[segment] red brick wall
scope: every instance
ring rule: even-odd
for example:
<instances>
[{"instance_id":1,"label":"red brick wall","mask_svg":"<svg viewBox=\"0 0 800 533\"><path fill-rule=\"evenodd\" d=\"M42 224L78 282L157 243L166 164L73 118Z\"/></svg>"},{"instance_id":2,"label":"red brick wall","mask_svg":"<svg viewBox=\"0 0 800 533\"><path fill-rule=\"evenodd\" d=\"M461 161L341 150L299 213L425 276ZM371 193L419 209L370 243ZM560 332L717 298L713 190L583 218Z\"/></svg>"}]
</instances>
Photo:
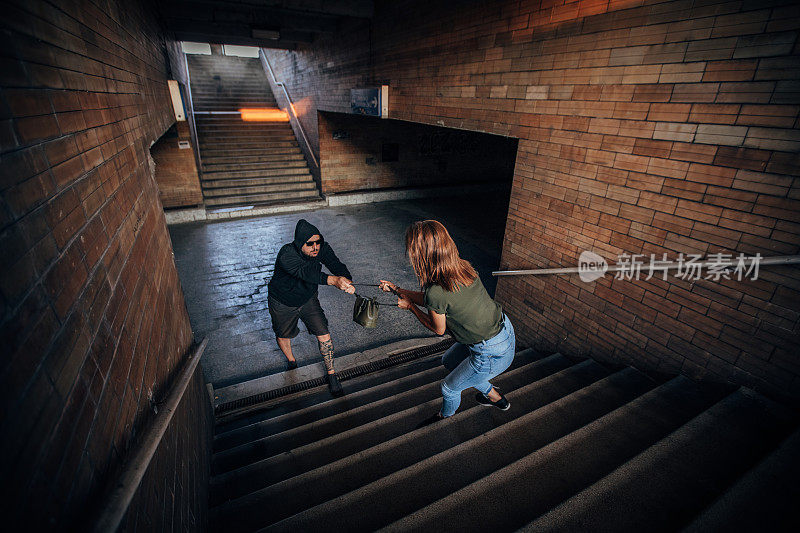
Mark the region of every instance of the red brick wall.
<instances>
[{"instance_id":1,"label":"red brick wall","mask_svg":"<svg viewBox=\"0 0 800 533\"><path fill-rule=\"evenodd\" d=\"M510 135L520 139L502 262L503 268L575 266L581 251L591 249L614 263L619 253L737 253L770 255L797 254L800 243L800 134L798 116L800 109L800 9L795 1L745 0L613 0L427 3L409 0L377 4L373 23L355 23L304 52L269 51L268 56L279 78L285 80L294 99L304 102L306 128L316 131L316 110L347 112L350 88L383 83L390 85L390 118ZM608 276L590 284L573 277L524 277L501 280L496 293L517 323L520 342L656 369L734 381L797 397L800 389L800 268L763 267L758 281L617 281Z\"/></svg>"},{"instance_id":2,"label":"red brick wall","mask_svg":"<svg viewBox=\"0 0 800 533\"><path fill-rule=\"evenodd\" d=\"M202 192L199 180L195 158L188 122L182 121L177 123L172 127L149 149L155 164L155 178L158 185L160 199L164 208L199 205L203 202ZM179 148L179 141L186 141L190 143L190 148Z\"/></svg>"},{"instance_id":3,"label":"red brick wall","mask_svg":"<svg viewBox=\"0 0 800 533\"><path fill-rule=\"evenodd\" d=\"M319 132L322 193L327 194L351 191L406 187L453 185L459 183L490 182L507 184L511 182L516 154L516 139L399 121L337 113L321 113L318 118ZM397 145L397 161L384 161L383 144Z\"/></svg>"},{"instance_id":4,"label":"red brick wall","mask_svg":"<svg viewBox=\"0 0 800 533\"><path fill-rule=\"evenodd\" d=\"M63 529L83 517L114 472L151 413L148 397L163 400L167 385L191 343L191 333L157 188L149 169L148 148L174 121L166 80L169 76L165 41L149 3L76 1L15 1L4 4L1 37L2 96L0 103L0 254L3 274L0 286L1 338L0 387L5 395L0 416L0 470L3 474L5 521L25 516L30 530L57 525Z\"/></svg>"}]
</instances>

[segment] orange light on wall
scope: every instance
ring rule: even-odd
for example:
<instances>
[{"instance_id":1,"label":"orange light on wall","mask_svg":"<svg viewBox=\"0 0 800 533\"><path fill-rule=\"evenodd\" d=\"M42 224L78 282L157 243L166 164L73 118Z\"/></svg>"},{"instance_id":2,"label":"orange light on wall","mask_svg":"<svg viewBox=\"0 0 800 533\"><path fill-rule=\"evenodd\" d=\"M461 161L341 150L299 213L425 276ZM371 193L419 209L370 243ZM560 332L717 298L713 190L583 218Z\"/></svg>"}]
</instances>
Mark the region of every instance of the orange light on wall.
<instances>
[{"instance_id":1,"label":"orange light on wall","mask_svg":"<svg viewBox=\"0 0 800 533\"><path fill-rule=\"evenodd\" d=\"M288 122L289 118L287 113L279 109L250 108L252 109L240 109L239 112L243 121L254 121L277 122Z\"/></svg>"}]
</instances>

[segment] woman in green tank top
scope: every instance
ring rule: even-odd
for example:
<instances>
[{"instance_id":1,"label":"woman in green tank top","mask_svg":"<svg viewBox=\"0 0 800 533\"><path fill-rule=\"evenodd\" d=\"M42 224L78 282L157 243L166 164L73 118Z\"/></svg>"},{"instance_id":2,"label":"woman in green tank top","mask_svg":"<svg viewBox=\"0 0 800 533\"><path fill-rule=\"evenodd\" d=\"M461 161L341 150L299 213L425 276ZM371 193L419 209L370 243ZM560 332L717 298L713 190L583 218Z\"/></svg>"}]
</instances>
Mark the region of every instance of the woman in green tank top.
<instances>
[{"instance_id":1,"label":"woman in green tank top","mask_svg":"<svg viewBox=\"0 0 800 533\"><path fill-rule=\"evenodd\" d=\"M456 245L443 225L434 219L414 223L405 231L406 251L423 291L412 291L400 288L389 281L380 280L381 289L398 293L398 307L410 310L422 325L441 336L448 330L457 342L442 356L443 365L452 371L442 383L443 405L439 413L423 422L427 424L453 415L459 407L462 390L473 387L479 390L476 399L479 403L507 410L510 406L508 400L487 381L506 370L513 360L515 349L515 334L510 321L504 314L500 305L490 298L476 272L469 262L460 258Z\"/></svg>"}]
</instances>

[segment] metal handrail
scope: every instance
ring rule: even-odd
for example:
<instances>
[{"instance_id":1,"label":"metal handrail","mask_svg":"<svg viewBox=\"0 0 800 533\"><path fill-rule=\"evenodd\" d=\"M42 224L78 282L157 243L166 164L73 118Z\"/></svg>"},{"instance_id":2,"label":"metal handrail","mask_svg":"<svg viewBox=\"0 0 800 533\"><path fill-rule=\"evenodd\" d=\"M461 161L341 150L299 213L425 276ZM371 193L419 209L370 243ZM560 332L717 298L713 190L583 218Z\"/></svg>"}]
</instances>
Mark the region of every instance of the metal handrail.
<instances>
[{"instance_id":1,"label":"metal handrail","mask_svg":"<svg viewBox=\"0 0 800 533\"><path fill-rule=\"evenodd\" d=\"M631 264L618 264L614 265L610 265L605 269L591 269L576 267L542 269L520 270L493 271L491 275L498 276L536 275L557 274L566 274L600 272L608 272L629 271L633 268ZM758 266L770 265L800 264L800 255L793 255L789 256L780 256L764 258L759 258ZM640 263L640 270L651 271L664 271L686 267L688 263L680 262L672 262L654 265L650 265L645 263ZM711 260L713 261L702 261L691 263L693 267L717 266L720 262ZM752 263L754 258L744 258Z\"/></svg>"},{"instance_id":2,"label":"metal handrail","mask_svg":"<svg viewBox=\"0 0 800 533\"><path fill-rule=\"evenodd\" d=\"M319 164L314 154L310 143L307 137L301 122L296 112L291 98L283 82L277 81L273 70L264 52L263 48L259 48L259 56L263 64L268 71L274 84L282 89L291 112L294 117L305 143L309 155L313 161L315 167L319 170Z\"/></svg>"},{"instance_id":3,"label":"metal handrail","mask_svg":"<svg viewBox=\"0 0 800 533\"><path fill-rule=\"evenodd\" d=\"M208 341L207 336L196 349L193 355L189 358L160 410L156 414L152 424L143 435L139 446L130 458L113 489L109 494L96 519L91 530L97 533L117 531L142 480L180 402L207 345Z\"/></svg>"}]
</instances>

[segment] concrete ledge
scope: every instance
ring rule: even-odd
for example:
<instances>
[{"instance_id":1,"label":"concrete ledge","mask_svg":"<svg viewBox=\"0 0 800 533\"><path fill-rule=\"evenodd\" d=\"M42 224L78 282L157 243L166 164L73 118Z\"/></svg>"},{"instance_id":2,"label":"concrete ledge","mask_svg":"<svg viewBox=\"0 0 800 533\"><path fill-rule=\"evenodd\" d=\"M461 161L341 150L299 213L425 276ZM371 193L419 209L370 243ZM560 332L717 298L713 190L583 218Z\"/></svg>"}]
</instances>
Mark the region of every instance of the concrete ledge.
<instances>
[{"instance_id":1,"label":"concrete ledge","mask_svg":"<svg viewBox=\"0 0 800 533\"><path fill-rule=\"evenodd\" d=\"M279 205L261 206L253 206L241 208L232 208L206 211L207 216L207 220L218 220L262 216L283 213L313 210L326 207L327 203L322 199L313 201L288 203Z\"/></svg>"},{"instance_id":2,"label":"concrete ledge","mask_svg":"<svg viewBox=\"0 0 800 533\"><path fill-rule=\"evenodd\" d=\"M328 206L333 207L379 202L410 199L485 193L496 191L499 184L493 183L475 183L462 185L419 188L395 189L368 191L360 191L349 193L334 194L327 197Z\"/></svg>"},{"instance_id":3,"label":"concrete ledge","mask_svg":"<svg viewBox=\"0 0 800 533\"><path fill-rule=\"evenodd\" d=\"M324 208L409 199L491 193L496 192L498 186L506 186L506 184L499 185L495 183L474 183L462 185L419 188L376 190L372 191L362 191L330 195L324 200L290 203L267 206L249 206L209 210L203 207L186 209L172 209L165 212L167 225L187 223L209 220L225 220L313 210Z\"/></svg>"},{"instance_id":4,"label":"concrete ledge","mask_svg":"<svg viewBox=\"0 0 800 533\"><path fill-rule=\"evenodd\" d=\"M206 220L206 212L204 208L200 207L201 208L175 209L165 210L166 223L169 225L174 224L187 223L202 220Z\"/></svg>"},{"instance_id":5,"label":"concrete ledge","mask_svg":"<svg viewBox=\"0 0 800 533\"><path fill-rule=\"evenodd\" d=\"M263 216L284 213L306 211L327 207L327 201L319 199L315 201L290 203L265 206L249 206L209 210L205 208L177 209L165 211L166 221L168 225L187 223L198 221L236 219L241 218Z\"/></svg>"},{"instance_id":6,"label":"concrete ledge","mask_svg":"<svg viewBox=\"0 0 800 533\"><path fill-rule=\"evenodd\" d=\"M264 393L290 385L322 377L327 373L321 359L318 363L301 366L295 370L278 373L214 390L214 408L221 404ZM380 360L397 353L434 344L443 341L447 336L410 339L400 341L365 351L344 355L335 359L335 365L338 372L374 361Z\"/></svg>"}]
</instances>

